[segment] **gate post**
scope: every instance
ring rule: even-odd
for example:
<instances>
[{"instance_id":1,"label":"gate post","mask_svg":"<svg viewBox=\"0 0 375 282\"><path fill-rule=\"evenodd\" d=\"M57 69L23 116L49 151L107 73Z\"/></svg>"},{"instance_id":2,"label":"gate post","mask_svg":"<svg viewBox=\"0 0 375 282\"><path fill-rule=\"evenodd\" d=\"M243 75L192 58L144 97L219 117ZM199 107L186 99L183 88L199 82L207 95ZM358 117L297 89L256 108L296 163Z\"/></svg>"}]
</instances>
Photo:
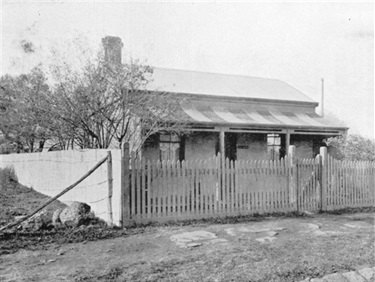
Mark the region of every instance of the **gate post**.
<instances>
[{"instance_id":1,"label":"gate post","mask_svg":"<svg viewBox=\"0 0 375 282\"><path fill-rule=\"evenodd\" d=\"M297 162L295 152L295 147L294 145L290 145L288 149L288 179L289 199L289 203L293 205L295 208L297 212L298 210L298 185Z\"/></svg>"},{"instance_id":2,"label":"gate post","mask_svg":"<svg viewBox=\"0 0 375 282\"><path fill-rule=\"evenodd\" d=\"M121 227L125 227L127 222L129 222L130 218L130 186L129 177L130 173L129 166L129 143L127 142L121 144L121 195L120 200L121 198L120 207L120 225Z\"/></svg>"},{"instance_id":3,"label":"gate post","mask_svg":"<svg viewBox=\"0 0 375 282\"><path fill-rule=\"evenodd\" d=\"M321 174L320 185L321 189L320 193L321 205L321 211L326 211L327 209L327 190L328 182L327 184L328 176L328 158L327 147L320 147L320 154L321 158L320 167Z\"/></svg>"}]
</instances>

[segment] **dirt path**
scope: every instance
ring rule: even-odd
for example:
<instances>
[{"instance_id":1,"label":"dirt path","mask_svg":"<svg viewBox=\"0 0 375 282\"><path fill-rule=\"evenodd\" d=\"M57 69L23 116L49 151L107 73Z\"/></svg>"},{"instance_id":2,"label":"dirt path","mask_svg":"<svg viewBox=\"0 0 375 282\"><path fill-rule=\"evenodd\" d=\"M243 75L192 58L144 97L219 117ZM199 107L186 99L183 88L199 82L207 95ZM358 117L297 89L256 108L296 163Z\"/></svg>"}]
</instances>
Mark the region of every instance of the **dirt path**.
<instances>
[{"instance_id":1,"label":"dirt path","mask_svg":"<svg viewBox=\"0 0 375 282\"><path fill-rule=\"evenodd\" d=\"M338 271L346 271L375 266L374 250L374 213L361 213L363 214L319 215L309 218L268 218L261 222L251 222L238 224L206 225L155 228L143 234L91 242L59 245L51 245L45 250L32 251L21 250L13 254L0 256L0 281L181 281L299 281L309 277L319 277Z\"/></svg>"}]
</instances>

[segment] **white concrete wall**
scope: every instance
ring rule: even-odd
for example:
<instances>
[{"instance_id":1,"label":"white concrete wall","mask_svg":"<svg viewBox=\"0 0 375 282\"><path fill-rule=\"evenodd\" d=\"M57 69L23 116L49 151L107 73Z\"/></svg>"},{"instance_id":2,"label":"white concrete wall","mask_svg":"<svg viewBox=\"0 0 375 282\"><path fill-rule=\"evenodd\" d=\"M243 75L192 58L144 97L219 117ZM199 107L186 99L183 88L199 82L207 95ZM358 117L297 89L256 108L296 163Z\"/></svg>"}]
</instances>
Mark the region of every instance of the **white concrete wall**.
<instances>
[{"instance_id":1,"label":"white concrete wall","mask_svg":"<svg viewBox=\"0 0 375 282\"><path fill-rule=\"evenodd\" d=\"M0 167L13 166L20 183L46 195L53 197L76 181L107 155L108 150L102 149L101 150L73 151L63 151L21 154L0 155ZM107 163L104 163L94 172L87 178L77 186L59 198L60 201L67 203L74 201L84 202L90 205L92 210L99 217L107 221L109 217L108 210L108 190ZM114 223L119 225L120 215L120 172L121 150L111 150L112 154L113 172L113 187L112 206Z\"/></svg>"}]
</instances>

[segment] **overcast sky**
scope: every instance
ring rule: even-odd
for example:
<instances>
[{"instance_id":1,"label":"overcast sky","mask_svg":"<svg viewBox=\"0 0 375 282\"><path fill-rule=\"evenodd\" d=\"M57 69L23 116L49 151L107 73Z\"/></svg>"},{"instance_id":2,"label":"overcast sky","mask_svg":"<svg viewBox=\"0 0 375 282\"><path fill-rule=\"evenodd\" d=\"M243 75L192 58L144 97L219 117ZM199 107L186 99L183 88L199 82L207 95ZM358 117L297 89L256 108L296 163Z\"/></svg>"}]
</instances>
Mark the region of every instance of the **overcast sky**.
<instances>
[{"instance_id":1,"label":"overcast sky","mask_svg":"<svg viewBox=\"0 0 375 282\"><path fill-rule=\"evenodd\" d=\"M47 66L51 57L49 51L53 45L60 53L66 52L75 60L69 44L74 38L87 38L87 46L93 49L97 47L105 35L114 35L122 38L124 45L124 60L130 57L146 60L152 66L273 78L285 81L319 102L321 93L321 78L325 79L325 108L351 128L351 131L374 139L374 2L186 2L182 3L93 1L82 3L58 1L39 2L25 1L11 2L3 1L2 5L0 74L25 72L40 62ZM29 41L33 45L24 45Z\"/></svg>"}]
</instances>

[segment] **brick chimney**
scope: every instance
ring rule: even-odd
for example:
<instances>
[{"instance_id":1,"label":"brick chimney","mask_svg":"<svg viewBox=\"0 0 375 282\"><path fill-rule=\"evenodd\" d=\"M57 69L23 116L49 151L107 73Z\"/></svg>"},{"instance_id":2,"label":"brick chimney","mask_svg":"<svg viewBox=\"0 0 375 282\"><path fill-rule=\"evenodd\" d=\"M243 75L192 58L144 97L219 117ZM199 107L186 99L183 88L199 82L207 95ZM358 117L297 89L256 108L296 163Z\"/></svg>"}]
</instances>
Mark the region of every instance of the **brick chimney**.
<instances>
[{"instance_id":1,"label":"brick chimney","mask_svg":"<svg viewBox=\"0 0 375 282\"><path fill-rule=\"evenodd\" d=\"M123 44L121 38L113 36L107 36L102 39L102 43L104 47L104 51L105 61L111 66L117 66L121 65L122 61L122 50Z\"/></svg>"}]
</instances>

